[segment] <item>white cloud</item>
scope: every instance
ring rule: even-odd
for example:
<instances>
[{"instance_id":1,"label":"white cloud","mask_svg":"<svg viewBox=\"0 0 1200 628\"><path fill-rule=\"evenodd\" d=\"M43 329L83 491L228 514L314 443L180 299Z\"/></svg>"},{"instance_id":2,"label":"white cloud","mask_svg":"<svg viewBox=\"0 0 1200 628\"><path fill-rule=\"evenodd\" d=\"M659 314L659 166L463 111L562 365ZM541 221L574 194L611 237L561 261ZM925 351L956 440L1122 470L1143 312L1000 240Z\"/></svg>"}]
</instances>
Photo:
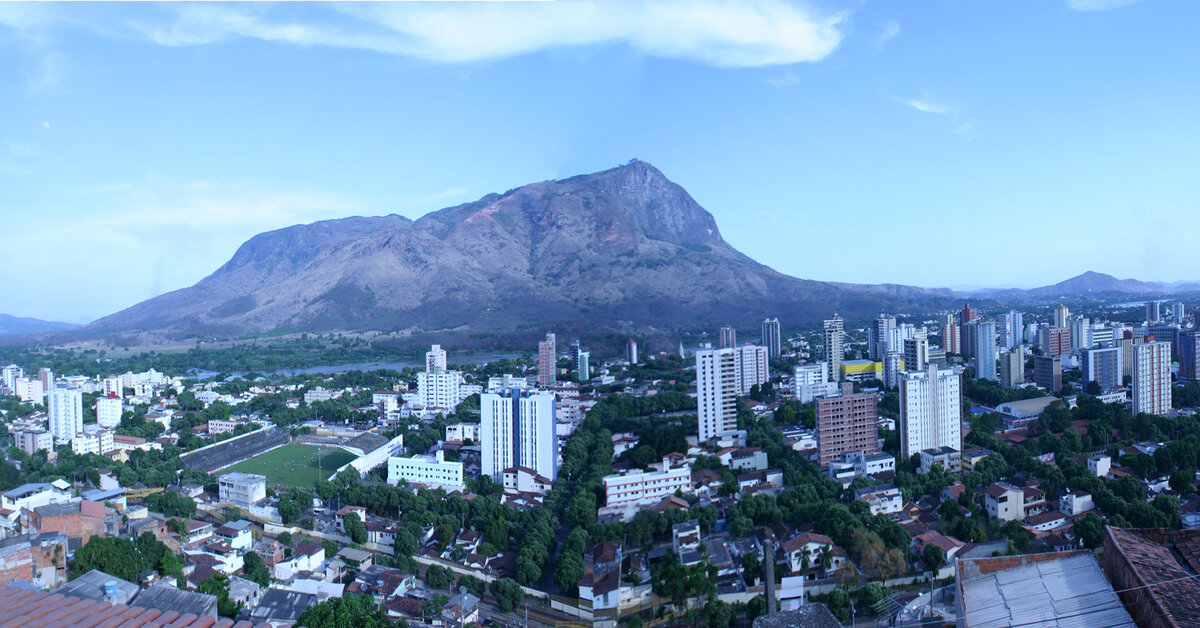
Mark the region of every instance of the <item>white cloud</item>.
<instances>
[{"instance_id":1,"label":"white cloud","mask_svg":"<svg viewBox=\"0 0 1200 628\"><path fill-rule=\"evenodd\" d=\"M957 115L957 108L949 104L938 102L932 99L926 94L919 98L897 98L896 101L922 112L940 115Z\"/></svg>"},{"instance_id":2,"label":"white cloud","mask_svg":"<svg viewBox=\"0 0 1200 628\"><path fill-rule=\"evenodd\" d=\"M1072 9L1078 11L1097 11L1110 10L1130 5L1140 0L1068 0L1068 6Z\"/></svg>"},{"instance_id":3,"label":"white cloud","mask_svg":"<svg viewBox=\"0 0 1200 628\"><path fill-rule=\"evenodd\" d=\"M335 3L334 14L313 15L309 5L305 14L290 7L195 4L170 5L175 15L164 22L141 18L127 25L160 45L180 46L202 45L240 37L304 46L323 46L363 49L445 63L469 63L516 56L550 48L623 43L646 55L689 60L719 67L754 67L818 61L833 52L844 37L841 27L846 15L821 13L780 0L650 0L644 3L615 0L599 2L471 3Z\"/></svg>"},{"instance_id":4,"label":"white cloud","mask_svg":"<svg viewBox=\"0 0 1200 628\"><path fill-rule=\"evenodd\" d=\"M875 41L876 48L881 50L885 44L899 36L901 32L900 24L896 21L886 21L881 27Z\"/></svg>"},{"instance_id":5,"label":"white cloud","mask_svg":"<svg viewBox=\"0 0 1200 628\"><path fill-rule=\"evenodd\" d=\"M786 87L799 84L801 81L791 70L787 71L781 76L767 80L767 83L775 87Z\"/></svg>"}]
</instances>

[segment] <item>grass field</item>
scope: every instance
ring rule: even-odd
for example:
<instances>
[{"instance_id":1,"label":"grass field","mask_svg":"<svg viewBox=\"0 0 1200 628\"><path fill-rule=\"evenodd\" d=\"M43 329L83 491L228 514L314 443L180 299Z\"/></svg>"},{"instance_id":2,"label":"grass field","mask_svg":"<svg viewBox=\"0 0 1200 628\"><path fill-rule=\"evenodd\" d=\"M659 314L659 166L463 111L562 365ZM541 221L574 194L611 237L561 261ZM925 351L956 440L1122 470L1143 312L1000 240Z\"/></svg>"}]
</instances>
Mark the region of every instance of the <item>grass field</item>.
<instances>
[{"instance_id":1,"label":"grass field","mask_svg":"<svg viewBox=\"0 0 1200 628\"><path fill-rule=\"evenodd\" d=\"M226 471L238 471L266 475L269 485L297 487L310 487L319 480L329 476L338 468L354 459L354 455L339 448L297 444L288 444L229 467Z\"/></svg>"}]
</instances>

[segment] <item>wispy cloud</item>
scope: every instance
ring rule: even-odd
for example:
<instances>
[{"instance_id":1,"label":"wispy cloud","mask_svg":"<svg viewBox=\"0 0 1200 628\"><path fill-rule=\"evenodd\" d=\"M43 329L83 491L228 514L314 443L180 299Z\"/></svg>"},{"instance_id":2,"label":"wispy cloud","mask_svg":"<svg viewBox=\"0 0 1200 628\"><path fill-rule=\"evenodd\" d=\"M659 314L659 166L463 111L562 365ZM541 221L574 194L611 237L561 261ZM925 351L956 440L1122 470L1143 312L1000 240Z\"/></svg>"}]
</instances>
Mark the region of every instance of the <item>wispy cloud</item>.
<instances>
[{"instance_id":1,"label":"wispy cloud","mask_svg":"<svg viewBox=\"0 0 1200 628\"><path fill-rule=\"evenodd\" d=\"M724 0L649 0L645 2L612 1L594 2L469 3L338 3L316 15L311 7L199 4L171 5L168 18L130 20L126 25L162 46L188 46L208 44L240 37L297 45L363 49L445 63L465 63L501 59L553 48L622 43L645 55L688 60L718 67L755 67L819 61L834 51L845 36L841 28L846 16L842 13L822 13L781 0L749 0L741 3Z\"/></svg>"},{"instance_id":2,"label":"wispy cloud","mask_svg":"<svg viewBox=\"0 0 1200 628\"><path fill-rule=\"evenodd\" d=\"M767 79L767 83L775 87L784 87L793 86L799 84L801 81L792 71L788 70L778 77Z\"/></svg>"},{"instance_id":3,"label":"wispy cloud","mask_svg":"<svg viewBox=\"0 0 1200 628\"><path fill-rule=\"evenodd\" d=\"M920 112L944 117L951 121L953 131L965 139L974 139L976 125L973 119L966 115L965 110L957 103L935 98L926 93L917 98L893 98L896 102L912 108Z\"/></svg>"},{"instance_id":4,"label":"wispy cloud","mask_svg":"<svg viewBox=\"0 0 1200 628\"><path fill-rule=\"evenodd\" d=\"M1123 7L1137 2L1141 0L1068 0L1068 6L1072 9L1078 11L1099 11L1110 10Z\"/></svg>"},{"instance_id":5,"label":"wispy cloud","mask_svg":"<svg viewBox=\"0 0 1200 628\"><path fill-rule=\"evenodd\" d=\"M879 32L875 39L875 45L877 50L881 50L886 44L897 37L901 34L901 28L899 22L895 21L887 21L881 25Z\"/></svg>"}]
</instances>

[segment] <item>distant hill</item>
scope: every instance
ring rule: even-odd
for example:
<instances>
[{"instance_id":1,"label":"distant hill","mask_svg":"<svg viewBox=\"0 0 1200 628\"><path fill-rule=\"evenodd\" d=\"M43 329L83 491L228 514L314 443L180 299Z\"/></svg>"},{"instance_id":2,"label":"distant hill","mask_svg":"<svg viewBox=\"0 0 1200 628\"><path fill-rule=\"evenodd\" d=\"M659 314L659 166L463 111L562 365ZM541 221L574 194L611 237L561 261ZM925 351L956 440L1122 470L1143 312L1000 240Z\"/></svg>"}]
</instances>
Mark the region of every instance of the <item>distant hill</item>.
<instances>
[{"instance_id":1,"label":"distant hill","mask_svg":"<svg viewBox=\"0 0 1200 628\"><path fill-rule=\"evenodd\" d=\"M0 336L5 337L61 331L75 327L74 325L62 322L46 321L34 318L18 317L6 314L0 314Z\"/></svg>"},{"instance_id":2,"label":"distant hill","mask_svg":"<svg viewBox=\"0 0 1200 628\"><path fill-rule=\"evenodd\" d=\"M297 331L407 330L416 333L451 331L466 334L538 334L553 330L585 334L626 333L648 329L708 329L730 322L750 327L765 316L778 317L786 325L813 324L839 311L846 318L873 316L881 310L899 313L953 307L952 292L903 286L843 284L793 278L754 261L725 242L712 215L649 163L637 161L594 174L532 184L431 213L415 221L398 216L331 220L260 234L245 242L227 263L193 286L156 297L71 332L70 338L144 333L163 337L220 336Z\"/></svg>"},{"instance_id":3,"label":"distant hill","mask_svg":"<svg viewBox=\"0 0 1200 628\"><path fill-rule=\"evenodd\" d=\"M1200 291L1200 282L1184 282L1168 283L1149 282L1132 279L1118 279L1109 274L1088 271L1079 275L1052 285L1029 289L983 289L958 292L961 296L975 298L988 298L1003 302L1007 301L1052 300L1068 297L1130 296L1137 297L1141 296L1150 297Z\"/></svg>"}]
</instances>

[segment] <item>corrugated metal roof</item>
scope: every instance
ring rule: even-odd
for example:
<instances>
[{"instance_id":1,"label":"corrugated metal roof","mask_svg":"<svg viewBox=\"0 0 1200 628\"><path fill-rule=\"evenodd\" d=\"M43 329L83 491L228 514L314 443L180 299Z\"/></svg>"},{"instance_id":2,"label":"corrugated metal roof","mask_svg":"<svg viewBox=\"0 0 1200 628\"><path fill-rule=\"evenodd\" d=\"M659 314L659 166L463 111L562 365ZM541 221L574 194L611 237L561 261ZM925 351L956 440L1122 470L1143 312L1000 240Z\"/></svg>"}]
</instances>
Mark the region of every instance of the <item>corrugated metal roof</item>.
<instances>
[{"instance_id":1,"label":"corrugated metal roof","mask_svg":"<svg viewBox=\"0 0 1200 628\"><path fill-rule=\"evenodd\" d=\"M1076 555L1032 564L1028 564L971 577L960 584L963 592L964 624L967 628L1002 628L1016 624L1030 628L1080 628L1088 626L1135 628L1134 623L1122 605L1117 595L1091 555Z\"/></svg>"},{"instance_id":2,"label":"corrugated metal roof","mask_svg":"<svg viewBox=\"0 0 1200 628\"><path fill-rule=\"evenodd\" d=\"M179 613L78 598L29 590L11 585L0 588L0 625L18 625L24 628L72 627L87 628L119 628L128 627L157 628L169 626L173 628L254 628L250 622L234 622L228 619ZM267 628L265 623L258 628Z\"/></svg>"}]
</instances>

